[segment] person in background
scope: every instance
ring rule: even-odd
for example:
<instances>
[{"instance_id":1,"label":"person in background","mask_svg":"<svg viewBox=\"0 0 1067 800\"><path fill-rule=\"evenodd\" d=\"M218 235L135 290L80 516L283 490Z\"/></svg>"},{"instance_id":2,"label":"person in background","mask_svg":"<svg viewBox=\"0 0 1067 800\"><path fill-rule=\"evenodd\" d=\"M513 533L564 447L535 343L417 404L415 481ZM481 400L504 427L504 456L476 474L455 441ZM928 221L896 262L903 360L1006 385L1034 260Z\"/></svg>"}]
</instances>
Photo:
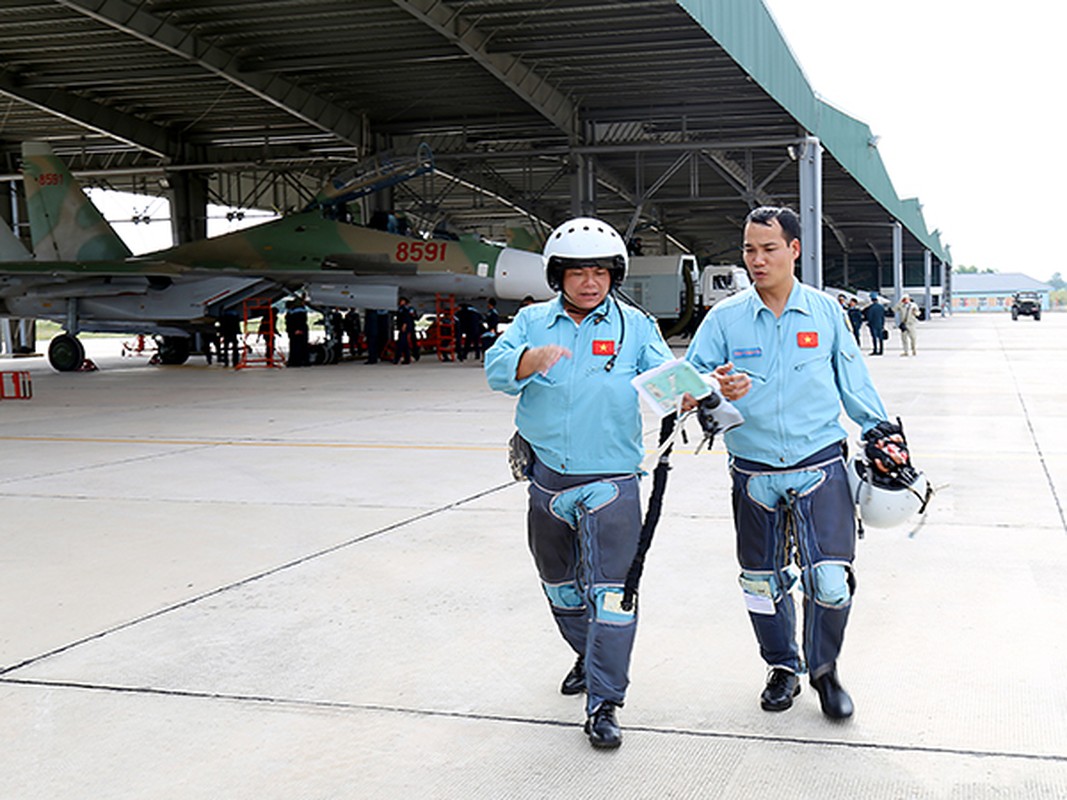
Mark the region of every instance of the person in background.
<instances>
[{"instance_id":1,"label":"person in background","mask_svg":"<svg viewBox=\"0 0 1067 800\"><path fill-rule=\"evenodd\" d=\"M350 357L355 358L362 352L362 348L360 340L361 332L361 325L359 313L356 309L349 309L346 313L343 320L343 327L348 340L348 348Z\"/></svg>"},{"instance_id":2,"label":"person in background","mask_svg":"<svg viewBox=\"0 0 1067 800\"><path fill-rule=\"evenodd\" d=\"M870 296L871 302L864 311L864 315L871 333L873 345L871 355L882 355L884 350L886 307L879 301L877 292L871 291Z\"/></svg>"},{"instance_id":3,"label":"person in background","mask_svg":"<svg viewBox=\"0 0 1067 800\"><path fill-rule=\"evenodd\" d=\"M241 331L241 321L236 309L228 308L222 313L219 323L219 331L221 342L220 361L223 366L230 366L237 367L239 362L239 338Z\"/></svg>"},{"instance_id":4,"label":"person in background","mask_svg":"<svg viewBox=\"0 0 1067 800\"><path fill-rule=\"evenodd\" d=\"M266 359L270 362L274 361L276 327L276 312L273 306L268 306L267 312L263 314L258 325L257 334L257 339L264 343Z\"/></svg>"},{"instance_id":5,"label":"person in background","mask_svg":"<svg viewBox=\"0 0 1067 800\"><path fill-rule=\"evenodd\" d=\"M862 347L861 338L861 331L864 320L863 310L859 306L857 298L853 298L848 302L847 313L848 319L857 345Z\"/></svg>"},{"instance_id":6,"label":"person in background","mask_svg":"<svg viewBox=\"0 0 1067 800\"><path fill-rule=\"evenodd\" d=\"M485 329L482 335L482 347L483 351L488 349L499 335L500 316L496 308L497 302L495 298L489 298L487 301L487 310L484 319L484 325Z\"/></svg>"},{"instance_id":7,"label":"person in background","mask_svg":"<svg viewBox=\"0 0 1067 800\"><path fill-rule=\"evenodd\" d=\"M396 313L397 342L392 363L410 364L416 335L415 318L415 312L409 303L408 298L400 296Z\"/></svg>"},{"instance_id":8,"label":"person in background","mask_svg":"<svg viewBox=\"0 0 1067 800\"><path fill-rule=\"evenodd\" d=\"M909 345L912 357L917 355L916 348L919 313L917 305L913 302L908 294L903 294L900 302L895 310L898 327L900 331L902 346L901 356L909 356Z\"/></svg>"},{"instance_id":9,"label":"person in background","mask_svg":"<svg viewBox=\"0 0 1067 800\"><path fill-rule=\"evenodd\" d=\"M286 308L285 323L289 344L288 367L299 367L308 366L310 362L308 317L306 309L299 299L288 301Z\"/></svg>"}]
</instances>

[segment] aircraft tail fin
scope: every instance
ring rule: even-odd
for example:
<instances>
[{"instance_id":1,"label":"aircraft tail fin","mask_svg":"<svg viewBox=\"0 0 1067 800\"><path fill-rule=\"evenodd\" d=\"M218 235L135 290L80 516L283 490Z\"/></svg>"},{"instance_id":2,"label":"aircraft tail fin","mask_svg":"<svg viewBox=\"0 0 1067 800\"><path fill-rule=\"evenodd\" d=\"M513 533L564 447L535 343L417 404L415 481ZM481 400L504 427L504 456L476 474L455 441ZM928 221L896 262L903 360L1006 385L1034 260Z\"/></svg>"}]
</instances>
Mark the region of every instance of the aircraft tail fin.
<instances>
[{"instance_id":1,"label":"aircraft tail fin","mask_svg":"<svg viewBox=\"0 0 1067 800\"><path fill-rule=\"evenodd\" d=\"M27 250L8 225L4 223L0 223L0 262L15 261L28 261L32 259L32 255Z\"/></svg>"},{"instance_id":2,"label":"aircraft tail fin","mask_svg":"<svg viewBox=\"0 0 1067 800\"><path fill-rule=\"evenodd\" d=\"M48 144L40 142L25 142L22 146L22 168L33 249L39 261L84 261L122 259L131 256L131 251L92 203L68 168L53 152Z\"/></svg>"},{"instance_id":3,"label":"aircraft tail fin","mask_svg":"<svg viewBox=\"0 0 1067 800\"><path fill-rule=\"evenodd\" d=\"M520 227L507 228L507 245L512 248L517 249L540 253L544 245L543 237L539 237L526 228Z\"/></svg>"}]
</instances>

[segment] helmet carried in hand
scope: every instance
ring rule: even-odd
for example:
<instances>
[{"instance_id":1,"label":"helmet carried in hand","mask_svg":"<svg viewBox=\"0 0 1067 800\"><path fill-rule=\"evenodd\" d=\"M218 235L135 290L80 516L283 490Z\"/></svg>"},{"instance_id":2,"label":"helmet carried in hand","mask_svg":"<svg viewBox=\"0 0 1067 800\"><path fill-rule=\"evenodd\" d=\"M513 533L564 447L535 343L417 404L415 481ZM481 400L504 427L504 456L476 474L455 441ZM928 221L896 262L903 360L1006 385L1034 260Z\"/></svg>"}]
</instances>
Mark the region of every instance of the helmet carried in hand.
<instances>
[{"instance_id":1,"label":"helmet carried in hand","mask_svg":"<svg viewBox=\"0 0 1067 800\"><path fill-rule=\"evenodd\" d=\"M846 468L851 497L858 510L860 519L866 527L887 528L903 524L914 514L920 514L925 511L933 492L933 488L923 473L910 466L905 467L892 476L879 474L863 457L852 456L848 462Z\"/></svg>"}]
</instances>

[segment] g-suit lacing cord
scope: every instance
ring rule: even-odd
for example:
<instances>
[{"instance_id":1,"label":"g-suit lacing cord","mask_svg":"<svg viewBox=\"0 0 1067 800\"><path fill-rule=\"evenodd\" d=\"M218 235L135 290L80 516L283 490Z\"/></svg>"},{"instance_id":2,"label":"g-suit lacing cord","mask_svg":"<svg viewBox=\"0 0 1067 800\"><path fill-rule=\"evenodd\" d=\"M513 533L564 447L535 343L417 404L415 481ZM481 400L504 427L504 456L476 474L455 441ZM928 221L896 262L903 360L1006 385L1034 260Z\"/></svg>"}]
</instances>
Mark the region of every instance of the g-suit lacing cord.
<instances>
[{"instance_id":1,"label":"g-suit lacing cord","mask_svg":"<svg viewBox=\"0 0 1067 800\"><path fill-rule=\"evenodd\" d=\"M677 418L677 414L670 414L662 420L659 440L661 446L657 465L653 471L653 484L634 559L627 574L621 606L627 612L632 611L643 569L645 557L650 547L654 532L660 516L670 467L669 458L673 445L672 440Z\"/></svg>"}]
</instances>

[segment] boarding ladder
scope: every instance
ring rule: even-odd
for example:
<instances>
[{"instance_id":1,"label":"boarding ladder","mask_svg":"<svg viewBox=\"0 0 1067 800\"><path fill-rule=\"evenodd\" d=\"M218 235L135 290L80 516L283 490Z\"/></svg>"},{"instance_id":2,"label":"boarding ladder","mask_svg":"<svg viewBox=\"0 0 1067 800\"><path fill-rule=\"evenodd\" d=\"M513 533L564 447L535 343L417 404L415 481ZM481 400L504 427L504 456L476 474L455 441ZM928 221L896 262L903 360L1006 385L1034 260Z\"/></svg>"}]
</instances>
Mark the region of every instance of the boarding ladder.
<instances>
[{"instance_id":1,"label":"boarding ladder","mask_svg":"<svg viewBox=\"0 0 1067 800\"><path fill-rule=\"evenodd\" d=\"M276 336L277 313L270 297L251 297L242 301L242 318L243 316L240 360L235 366L236 369L256 368L282 368L286 365L284 359L277 349ZM255 347L249 345L248 338L251 334L258 339L260 331L259 320L266 316L267 325L263 332L266 337L262 356Z\"/></svg>"},{"instance_id":2,"label":"boarding ladder","mask_svg":"<svg viewBox=\"0 0 1067 800\"><path fill-rule=\"evenodd\" d=\"M456 322L457 308L454 294L445 295L435 294L436 327L436 348L437 356L440 361L454 361L456 357Z\"/></svg>"}]
</instances>

